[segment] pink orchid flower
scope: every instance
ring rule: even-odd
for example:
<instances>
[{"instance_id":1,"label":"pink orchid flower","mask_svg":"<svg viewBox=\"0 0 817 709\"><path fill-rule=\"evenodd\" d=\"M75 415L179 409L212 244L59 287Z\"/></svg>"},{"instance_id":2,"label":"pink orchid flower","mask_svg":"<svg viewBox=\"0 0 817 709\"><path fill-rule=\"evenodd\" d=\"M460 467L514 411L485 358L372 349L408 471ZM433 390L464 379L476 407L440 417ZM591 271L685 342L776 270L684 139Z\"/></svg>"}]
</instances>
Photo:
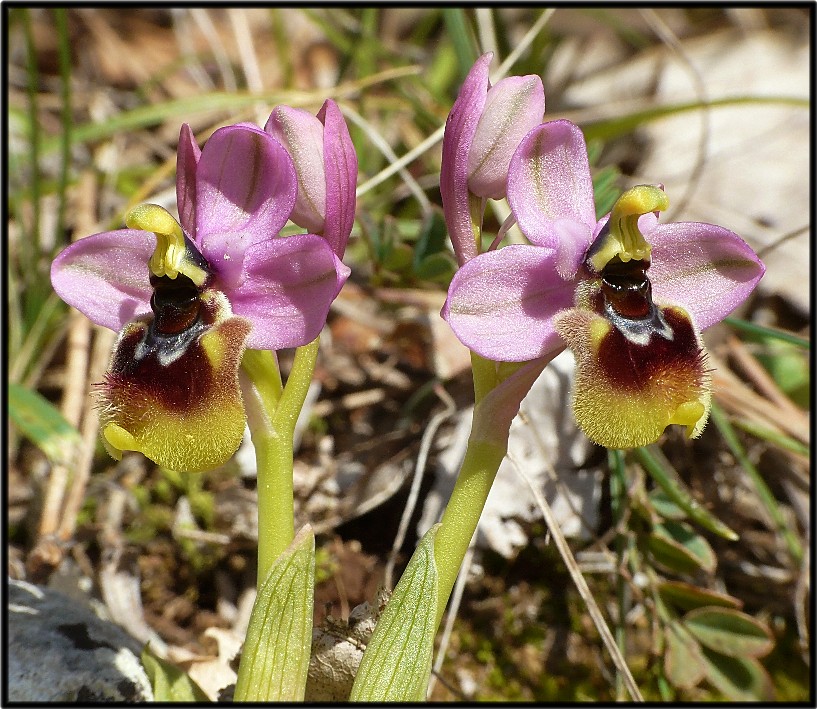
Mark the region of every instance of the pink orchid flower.
<instances>
[{"instance_id":1,"label":"pink orchid flower","mask_svg":"<svg viewBox=\"0 0 817 709\"><path fill-rule=\"evenodd\" d=\"M316 338L327 318L329 307L351 271L339 260L352 225L347 215L333 245L318 233L278 237L293 211L297 195L297 178L292 158L278 141L254 125L240 124L217 129L201 151L186 123L181 129L177 158L177 199L180 223L158 205L141 205L126 215L127 228L93 235L69 245L52 263L51 280L57 295L98 324L120 332L105 381L100 387L103 440L117 459L123 450L138 450L166 468L193 472L221 465L237 449L243 434L245 417L238 376L243 347L272 350L303 345ZM354 214L354 192L345 192L343 212Z\"/></svg>"},{"instance_id":2,"label":"pink orchid flower","mask_svg":"<svg viewBox=\"0 0 817 709\"><path fill-rule=\"evenodd\" d=\"M522 138L541 121L546 106L541 78L535 75L507 77L491 87L487 70L493 55L491 51L481 56L472 67L448 116L443 141L440 186L445 218L459 264L464 263L479 253L479 228L486 198L499 199L505 197L511 156Z\"/></svg>"},{"instance_id":3,"label":"pink orchid flower","mask_svg":"<svg viewBox=\"0 0 817 709\"><path fill-rule=\"evenodd\" d=\"M578 357L573 406L580 426L595 442L615 449L650 444L671 423L684 424L690 436L699 435L709 414L710 388L706 357L698 332L722 320L749 296L766 269L751 248L733 232L715 225L689 222L659 224L657 214L668 207L668 198L659 187L641 186L625 192L608 215L597 221L586 146L580 129L565 119L540 124L524 137L511 159L507 190L512 212L529 245L512 245L482 254L464 263L454 276L442 314L462 342L479 355L497 361L523 361L553 357L568 345Z\"/></svg>"}]
</instances>

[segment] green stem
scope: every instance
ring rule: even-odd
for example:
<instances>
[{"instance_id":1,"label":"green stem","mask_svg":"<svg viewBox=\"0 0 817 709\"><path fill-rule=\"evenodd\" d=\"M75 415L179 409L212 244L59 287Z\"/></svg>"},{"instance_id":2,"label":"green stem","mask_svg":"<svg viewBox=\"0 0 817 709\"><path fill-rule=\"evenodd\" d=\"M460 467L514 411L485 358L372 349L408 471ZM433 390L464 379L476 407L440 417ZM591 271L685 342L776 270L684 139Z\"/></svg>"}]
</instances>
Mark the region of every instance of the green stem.
<instances>
[{"instance_id":1,"label":"green stem","mask_svg":"<svg viewBox=\"0 0 817 709\"><path fill-rule=\"evenodd\" d=\"M243 353L242 367L252 381L259 394L270 424L282 393L283 386L275 352L263 350L248 350Z\"/></svg>"},{"instance_id":2,"label":"green stem","mask_svg":"<svg viewBox=\"0 0 817 709\"><path fill-rule=\"evenodd\" d=\"M297 348L292 367L282 394L274 419L274 425L277 430L286 432L291 440L294 433L294 428L305 401L315 370L319 346L319 337L309 343Z\"/></svg>"},{"instance_id":3,"label":"green stem","mask_svg":"<svg viewBox=\"0 0 817 709\"><path fill-rule=\"evenodd\" d=\"M486 359L471 351L471 357L475 396L475 405L478 405L482 400L499 382L495 362L491 360Z\"/></svg>"},{"instance_id":4,"label":"green stem","mask_svg":"<svg viewBox=\"0 0 817 709\"><path fill-rule=\"evenodd\" d=\"M608 463L611 470L610 483L611 505L617 531L616 542L616 552L618 568L623 568L627 555L627 539L621 529L625 512L626 500L627 481L622 450L608 450ZM616 644L624 657L626 650L626 636L625 619L629 610L630 599L627 585L623 574L618 572L616 580L616 590L618 609L618 621L615 627L615 636ZM616 674L616 699L620 701L626 698L624 680L620 672Z\"/></svg>"},{"instance_id":5,"label":"green stem","mask_svg":"<svg viewBox=\"0 0 817 709\"><path fill-rule=\"evenodd\" d=\"M440 527L435 540L435 558L438 574L437 626L440 621L457 576L499 467L506 453L506 448L491 443L470 439L464 460L453 491L442 518Z\"/></svg>"},{"instance_id":6,"label":"green stem","mask_svg":"<svg viewBox=\"0 0 817 709\"><path fill-rule=\"evenodd\" d=\"M277 366L272 370L268 365L274 359L265 360L260 357L251 357L245 369L256 385L267 417L267 425L257 427L253 432L253 442L256 449L258 510L258 583L263 582L276 559L287 548L294 538L293 439L295 424L304 403L315 368L319 342L318 337L312 342L297 349L293 365L285 385L282 389ZM268 376L262 376L266 369Z\"/></svg>"},{"instance_id":7,"label":"green stem","mask_svg":"<svg viewBox=\"0 0 817 709\"><path fill-rule=\"evenodd\" d=\"M273 429L273 433L266 433L253 437L256 454L257 467L258 541L258 585L262 584L272 567L275 560L292 539L294 535L294 502L292 476L292 444L287 445Z\"/></svg>"}]
</instances>

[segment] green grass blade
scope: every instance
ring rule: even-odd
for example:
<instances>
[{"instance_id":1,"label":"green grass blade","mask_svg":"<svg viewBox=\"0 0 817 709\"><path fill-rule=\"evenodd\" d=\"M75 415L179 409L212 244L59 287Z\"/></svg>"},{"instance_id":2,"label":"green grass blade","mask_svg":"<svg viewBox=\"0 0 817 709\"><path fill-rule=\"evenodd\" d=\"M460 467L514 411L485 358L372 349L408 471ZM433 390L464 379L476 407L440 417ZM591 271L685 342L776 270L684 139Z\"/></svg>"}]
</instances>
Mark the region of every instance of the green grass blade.
<instances>
[{"instance_id":1,"label":"green grass blade","mask_svg":"<svg viewBox=\"0 0 817 709\"><path fill-rule=\"evenodd\" d=\"M443 8L443 15L447 31L455 50L459 68L460 79L464 80L477 57L477 53L470 29L470 25L464 8L452 7Z\"/></svg>"},{"instance_id":2,"label":"green grass blade","mask_svg":"<svg viewBox=\"0 0 817 709\"><path fill-rule=\"evenodd\" d=\"M695 101L654 107L615 117L582 124L582 130L587 141L596 139L607 140L631 133L637 128L643 124L681 113L709 108L755 104L768 105L785 105L808 108L809 100L800 98L783 96L775 97L740 96L724 98L706 102L702 101Z\"/></svg>"},{"instance_id":3,"label":"green grass blade","mask_svg":"<svg viewBox=\"0 0 817 709\"><path fill-rule=\"evenodd\" d=\"M40 232L40 223L39 219L41 194L39 165L40 161L41 135L38 112L37 88L39 84L39 76L37 66L37 54L34 42L33 29L30 9L25 9L22 16L26 40L27 55L26 59L27 77L28 111L29 145L29 157L31 176L32 219L30 233L30 239L31 249L22 248L21 252L26 253L28 257L23 257L23 268L31 274L36 270L36 261L39 254Z\"/></svg>"},{"instance_id":4,"label":"green grass blade","mask_svg":"<svg viewBox=\"0 0 817 709\"><path fill-rule=\"evenodd\" d=\"M59 248L64 229L67 200L67 191L71 149L72 125L71 80L71 57L66 13L66 9L54 9L54 17L57 28L59 63L61 82L61 119L62 123L61 152L61 162L58 186L59 205L57 219L55 248Z\"/></svg>"},{"instance_id":5,"label":"green grass blade","mask_svg":"<svg viewBox=\"0 0 817 709\"><path fill-rule=\"evenodd\" d=\"M17 428L43 452L53 464L70 465L80 444L80 433L68 423L57 408L38 393L17 384L10 383L8 389L8 412L11 420Z\"/></svg>"},{"instance_id":6,"label":"green grass blade","mask_svg":"<svg viewBox=\"0 0 817 709\"><path fill-rule=\"evenodd\" d=\"M772 338L802 347L806 349L810 349L810 340L798 336L778 329L753 323L740 319L732 317L726 317L724 321L736 329L754 335L765 338Z\"/></svg>"},{"instance_id":7,"label":"green grass blade","mask_svg":"<svg viewBox=\"0 0 817 709\"><path fill-rule=\"evenodd\" d=\"M762 440L766 441L783 449L805 456L809 456L810 450L808 446L791 437L769 428L748 420L737 419L733 423L734 426Z\"/></svg>"},{"instance_id":8,"label":"green grass blade","mask_svg":"<svg viewBox=\"0 0 817 709\"><path fill-rule=\"evenodd\" d=\"M783 537L791 555L799 563L803 557L803 549L797 537L788 526L781 512L777 501L759 471L749 459L734 430L726 415L719 406L713 403L711 409L711 417L733 454L752 482L756 492L763 506L773 521L778 531Z\"/></svg>"},{"instance_id":9,"label":"green grass blade","mask_svg":"<svg viewBox=\"0 0 817 709\"><path fill-rule=\"evenodd\" d=\"M678 474L656 446L635 448L632 452L644 468L653 479L664 491L672 502L686 512L690 519L707 529L731 541L736 541L740 537L731 529L711 514L697 502L683 484Z\"/></svg>"},{"instance_id":10,"label":"green grass blade","mask_svg":"<svg viewBox=\"0 0 817 709\"><path fill-rule=\"evenodd\" d=\"M101 122L86 123L75 127L72 140L75 144L106 139L116 134L158 125L171 118L186 118L200 113L224 111L234 113L240 109L266 103L272 106L283 103L297 108L318 105L327 97L338 98L362 91L371 86L416 75L422 72L421 67L411 65L391 68L371 76L339 85L333 90L298 91L290 90L257 93L239 92L212 92L198 96L193 96L140 106L128 111L124 111ZM57 150L61 144L60 137L52 136L43 140L42 153L46 155Z\"/></svg>"}]
</instances>

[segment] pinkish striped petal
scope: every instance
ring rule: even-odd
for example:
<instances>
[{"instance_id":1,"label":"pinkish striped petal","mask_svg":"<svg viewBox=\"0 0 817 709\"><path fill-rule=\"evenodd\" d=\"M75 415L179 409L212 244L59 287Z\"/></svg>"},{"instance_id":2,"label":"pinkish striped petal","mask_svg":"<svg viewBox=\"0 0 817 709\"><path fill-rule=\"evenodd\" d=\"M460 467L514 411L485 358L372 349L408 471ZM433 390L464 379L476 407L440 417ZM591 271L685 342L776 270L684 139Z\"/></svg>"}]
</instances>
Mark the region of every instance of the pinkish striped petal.
<instances>
[{"instance_id":1,"label":"pinkish striped petal","mask_svg":"<svg viewBox=\"0 0 817 709\"><path fill-rule=\"evenodd\" d=\"M185 123L181 127L177 152L177 174L176 181L177 203L181 227L195 243L196 237L196 169L201 155L201 151L194 137L189 125Z\"/></svg>"},{"instance_id":2,"label":"pinkish striped petal","mask_svg":"<svg viewBox=\"0 0 817 709\"><path fill-rule=\"evenodd\" d=\"M203 254L214 268L224 288L237 284L245 250L252 245L277 236L289 217L296 199L297 181L292 161L284 147L261 129L245 124L220 128L212 135L204 146L197 170L196 240Z\"/></svg>"},{"instance_id":3,"label":"pinkish striped petal","mask_svg":"<svg viewBox=\"0 0 817 709\"><path fill-rule=\"evenodd\" d=\"M557 249L561 240L581 241L585 248L589 245L596 223L592 182L583 134L575 124L564 119L541 124L528 133L520 144L511 161L508 180L508 199L520 229L533 244ZM579 251L580 244L574 244L570 251Z\"/></svg>"},{"instance_id":4,"label":"pinkish striped petal","mask_svg":"<svg viewBox=\"0 0 817 709\"><path fill-rule=\"evenodd\" d=\"M453 278L442 314L458 337L468 348L489 359L500 361L523 361L535 359L558 351L565 346L553 327L552 319L556 312L573 304L574 283L563 281L556 272L555 253L544 248L526 245L512 245L498 250L484 253L462 265Z\"/></svg>"},{"instance_id":5,"label":"pinkish striped petal","mask_svg":"<svg viewBox=\"0 0 817 709\"><path fill-rule=\"evenodd\" d=\"M752 292L765 271L765 267L750 246L734 233L722 227L704 223L680 222L658 225L645 235L652 247L651 266L648 271L656 301L680 305L688 310L698 328L702 330L720 321L741 304Z\"/></svg>"},{"instance_id":6,"label":"pinkish striped petal","mask_svg":"<svg viewBox=\"0 0 817 709\"><path fill-rule=\"evenodd\" d=\"M152 291L149 281L148 261L156 245L156 237L151 233L139 230L126 229L96 234L80 239L63 250L51 264L51 280L54 290L61 299L81 312L98 325L117 331L135 317L152 312L149 305Z\"/></svg>"},{"instance_id":7,"label":"pinkish striped petal","mask_svg":"<svg viewBox=\"0 0 817 709\"><path fill-rule=\"evenodd\" d=\"M321 232L339 258L342 258L354 224L356 205L356 185L358 169L357 155L346 123L340 110L334 101L327 99L316 117L324 123L323 147L326 181L326 224Z\"/></svg>"},{"instance_id":8,"label":"pinkish striped petal","mask_svg":"<svg viewBox=\"0 0 817 709\"><path fill-rule=\"evenodd\" d=\"M315 234L300 234L289 237L267 240L256 244L247 249L244 260L245 277L241 285L227 293L235 315L249 319L254 327L246 342L249 348L274 350L303 345L316 338L326 321L330 305L351 272L337 257L325 239Z\"/></svg>"},{"instance_id":9,"label":"pinkish striped petal","mask_svg":"<svg viewBox=\"0 0 817 709\"><path fill-rule=\"evenodd\" d=\"M297 198L290 218L298 225L316 233L323 233L326 214L326 177L324 163L324 127L321 121L314 115L305 110L282 105L273 110L264 128L267 132L287 149L293 161L298 181Z\"/></svg>"}]
</instances>

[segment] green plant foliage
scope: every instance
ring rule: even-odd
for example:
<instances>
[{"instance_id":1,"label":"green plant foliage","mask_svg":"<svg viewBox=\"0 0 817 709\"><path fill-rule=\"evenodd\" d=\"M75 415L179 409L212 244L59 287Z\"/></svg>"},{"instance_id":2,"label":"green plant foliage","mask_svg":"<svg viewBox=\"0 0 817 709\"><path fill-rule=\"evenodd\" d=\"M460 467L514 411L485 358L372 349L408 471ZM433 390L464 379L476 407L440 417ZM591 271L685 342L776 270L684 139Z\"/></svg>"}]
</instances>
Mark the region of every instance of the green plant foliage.
<instances>
[{"instance_id":1,"label":"green plant foliage","mask_svg":"<svg viewBox=\"0 0 817 709\"><path fill-rule=\"evenodd\" d=\"M315 572L315 541L311 526L305 525L298 533L290 546L278 557L260 588L254 604L242 653L235 693L235 701L303 701L311 647Z\"/></svg>"},{"instance_id":2,"label":"green plant foliage","mask_svg":"<svg viewBox=\"0 0 817 709\"><path fill-rule=\"evenodd\" d=\"M740 658L729 657L703 648L702 654L704 658L707 680L723 694L726 699L734 701L773 701L775 697L774 688L768 674L758 660L752 657Z\"/></svg>"},{"instance_id":3,"label":"green plant foliage","mask_svg":"<svg viewBox=\"0 0 817 709\"><path fill-rule=\"evenodd\" d=\"M657 563L673 572L684 574L695 574L699 569L710 573L714 572L717 564L717 559L711 547L705 539L696 533L688 524L671 521L667 521L655 526L647 541L648 548Z\"/></svg>"},{"instance_id":4,"label":"green plant foliage","mask_svg":"<svg viewBox=\"0 0 817 709\"><path fill-rule=\"evenodd\" d=\"M695 640L680 622L672 621L664 629L664 637L666 644L666 649L664 659L664 670L666 678L677 688L687 690L691 689L699 684L706 674L706 669L699 644Z\"/></svg>"},{"instance_id":5,"label":"green plant foliage","mask_svg":"<svg viewBox=\"0 0 817 709\"><path fill-rule=\"evenodd\" d=\"M446 246L447 232L442 213L434 209L423 222L419 237L413 249L413 261L412 266L416 277L421 280L437 282L444 284L449 283L457 267L454 259L448 252Z\"/></svg>"},{"instance_id":6,"label":"green plant foliage","mask_svg":"<svg viewBox=\"0 0 817 709\"><path fill-rule=\"evenodd\" d=\"M666 581L658 584L658 590L664 602L683 610L690 610L705 606L719 606L735 608L740 608L744 604L741 600L725 594L698 587L682 581Z\"/></svg>"},{"instance_id":7,"label":"green plant foliage","mask_svg":"<svg viewBox=\"0 0 817 709\"><path fill-rule=\"evenodd\" d=\"M773 636L767 627L750 616L738 610L726 608L711 608L706 607L689 611L682 620L691 634L702 644L712 650L735 658L748 657L763 657L773 649L774 643Z\"/></svg>"},{"instance_id":8,"label":"green plant foliage","mask_svg":"<svg viewBox=\"0 0 817 709\"><path fill-rule=\"evenodd\" d=\"M17 384L10 383L8 389L9 400L8 405L9 416L20 432L39 448L53 464L69 465L73 460L80 442L79 432L67 422L60 412L48 401L38 393Z\"/></svg>"},{"instance_id":9,"label":"green plant foliage","mask_svg":"<svg viewBox=\"0 0 817 709\"><path fill-rule=\"evenodd\" d=\"M147 644L144 649L140 659L151 683L155 702L210 702L209 696L181 669L155 655Z\"/></svg>"},{"instance_id":10,"label":"green plant foliage","mask_svg":"<svg viewBox=\"0 0 817 709\"><path fill-rule=\"evenodd\" d=\"M798 406L807 409L810 404L810 369L807 351L800 347L786 342L778 342L768 348L768 352L756 354L757 359L768 371L782 391L786 393Z\"/></svg>"},{"instance_id":11,"label":"green plant foliage","mask_svg":"<svg viewBox=\"0 0 817 709\"><path fill-rule=\"evenodd\" d=\"M687 513L677 504L670 498L664 490L660 488L656 488L649 493L648 498L650 504L653 508L663 519L667 519L679 521L687 518Z\"/></svg>"},{"instance_id":12,"label":"green plant foliage","mask_svg":"<svg viewBox=\"0 0 817 709\"><path fill-rule=\"evenodd\" d=\"M380 619L364 654L353 687L350 699L354 701L425 701L432 660L434 637L436 629L437 570L434 555L434 539L440 524L431 528L421 540Z\"/></svg>"},{"instance_id":13,"label":"green plant foliage","mask_svg":"<svg viewBox=\"0 0 817 709\"><path fill-rule=\"evenodd\" d=\"M665 493L668 499L687 514L689 518L705 528L731 541L738 540L738 535L710 513L696 501L681 480L678 474L657 446L651 446L634 449L634 454L644 468Z\"/></svg>"}]
</instances>

